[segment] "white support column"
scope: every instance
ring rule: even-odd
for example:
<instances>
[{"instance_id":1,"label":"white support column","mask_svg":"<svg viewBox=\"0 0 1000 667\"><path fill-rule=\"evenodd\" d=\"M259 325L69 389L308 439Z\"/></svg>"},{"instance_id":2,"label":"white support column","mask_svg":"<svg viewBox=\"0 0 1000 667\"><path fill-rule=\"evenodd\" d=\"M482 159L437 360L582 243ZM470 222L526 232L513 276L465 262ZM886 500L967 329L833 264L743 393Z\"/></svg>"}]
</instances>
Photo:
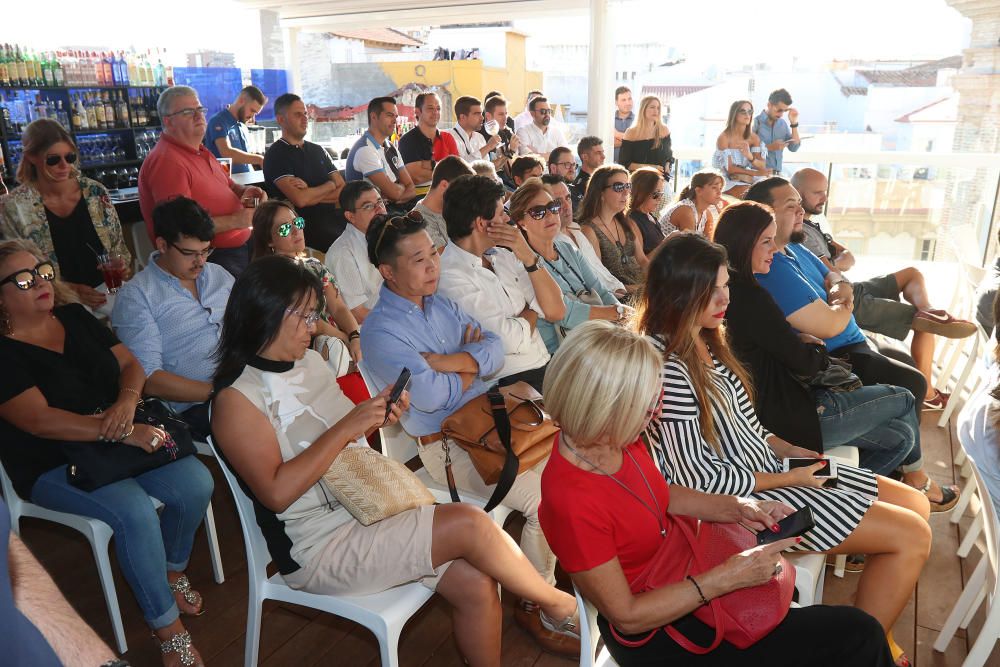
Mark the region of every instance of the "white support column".
<instances>
[{"instance_id":1,"label":"white support column","mask_svg":"<svg viewBox=\"0 0 1000 667\"><path fill-rule=\"evenodd\" d=\"M590 36L587 116L588 120L588 134L597 136L603 139L606 152L610 159L612 153L614 125L613 74L615 59L614 33L608 10L609 0L590 0Z\"/></svg>"},{"instance_id":2,"label":"white support column","mask_svg":"<svg viewBox=\"0 0 1000 667\"><path fill-rule=\"evenodd\" d=\"M282 28L283 38L285 67L288 73L288 91L301 94L300 86L301 82L301 67L299 55L299 47L298 42L299 28Z\"/></svg>"}]
</instances>

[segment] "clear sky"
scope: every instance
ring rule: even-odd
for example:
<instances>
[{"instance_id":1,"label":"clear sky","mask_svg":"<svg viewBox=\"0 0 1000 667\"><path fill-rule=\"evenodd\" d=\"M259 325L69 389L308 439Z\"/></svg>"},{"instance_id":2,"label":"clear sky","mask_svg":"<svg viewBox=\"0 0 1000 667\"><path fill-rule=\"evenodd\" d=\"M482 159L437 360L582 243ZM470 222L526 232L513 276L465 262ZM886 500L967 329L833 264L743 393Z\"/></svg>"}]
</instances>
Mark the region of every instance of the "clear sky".
<instances>
[{"instance_id":1,"label":"clear sky","mask_svg":"<svg viewBox=\"0 0 1000 667\"><path fill-rule=\"evenodd\" d=\"M618 42L663 42L688 55L692 61L725 65L741 65L776 61L787 64L790 53L801 61L858 58L936 58L958 53L967 43L969 22L942 0L803 0L765 3L729 0L702 2L691 0L615 0L610 11ZM11 12L0 24L0 42L16 42L43 49L64 45L125 48L132 44L139 48L166 47L177 65L185 52L208 48L236 53L240 65L257 67L260 50L255 32L255 16L233 0L172 0L169 14L162 13L163 4L135 4L118 13L115 4L90 5L73 0L45 0L44 11L52 20L40 20L29 12ZM585 14L517 22L517 27L529 33L538 42L588 41L588 22Z\"/></svg>"}]
</instances>

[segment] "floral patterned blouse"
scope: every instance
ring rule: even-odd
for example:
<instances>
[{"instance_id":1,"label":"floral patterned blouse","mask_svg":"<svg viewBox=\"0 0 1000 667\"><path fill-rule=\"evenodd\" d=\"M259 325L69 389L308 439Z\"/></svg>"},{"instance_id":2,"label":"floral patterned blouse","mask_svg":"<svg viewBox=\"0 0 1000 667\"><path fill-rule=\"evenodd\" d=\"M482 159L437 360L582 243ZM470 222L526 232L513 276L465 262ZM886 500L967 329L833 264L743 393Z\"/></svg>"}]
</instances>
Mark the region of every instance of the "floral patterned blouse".
<instances>
[{"instance_id":1,"label":"floral patterned blouse","mask_svg":"<svg viewBox=\"0 0 1000 667\"><path fill-rule=\"evenodd\" d=\"M54 245L41 194L30 184L22 184L0 199L0 237L11 240L16 239L31 240L49 258L58 272L59 268ZM131 264L131 255L125 242L122 227L116 211L104 186L98 182L80 175L78 179L82 193L99 239L108 252L119 254L124 258L127 265Z\"/></svg>"}]
</instances>

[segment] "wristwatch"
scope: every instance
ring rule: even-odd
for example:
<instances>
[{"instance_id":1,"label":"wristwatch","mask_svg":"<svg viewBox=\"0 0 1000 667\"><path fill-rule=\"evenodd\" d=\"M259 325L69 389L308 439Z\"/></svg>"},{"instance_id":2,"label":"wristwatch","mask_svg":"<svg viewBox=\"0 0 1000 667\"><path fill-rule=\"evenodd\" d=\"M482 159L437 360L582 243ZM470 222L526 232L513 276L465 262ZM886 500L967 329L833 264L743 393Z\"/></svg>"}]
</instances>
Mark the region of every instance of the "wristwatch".
<instances>
[{"instance_id":1,"label":"wristwatch","mask_svg":"<svg viewBox=\"0 0 1000 667\"><path fill-rule=\"evenodd\" d=\"M112 659L99 666L102 667L130 667L130 663L124 660L120 659Z\"/></svg>"},{"instance_id":2,"label":"wristwatch","mask_svg":"<svg viewBox=\"0 0 1000 667\"><path fill-rule=\"evenodd\" d=\"M792 129L799 127L799 123L797 122L795 123L791 123L790 126Z\"/></svg>"},{"instance_id":3,"label":"wristwatch","mask_svg":"<svg viewBox=\"0 0 1000 667\"><path fill-rule=\"evenodd\" d=\"M535 255L535 260L533 264L529 266L525 265L525 269L527 273L532 273L536 271L540 268L540 257L537 255Z\"/></svg>"}]
</instances>

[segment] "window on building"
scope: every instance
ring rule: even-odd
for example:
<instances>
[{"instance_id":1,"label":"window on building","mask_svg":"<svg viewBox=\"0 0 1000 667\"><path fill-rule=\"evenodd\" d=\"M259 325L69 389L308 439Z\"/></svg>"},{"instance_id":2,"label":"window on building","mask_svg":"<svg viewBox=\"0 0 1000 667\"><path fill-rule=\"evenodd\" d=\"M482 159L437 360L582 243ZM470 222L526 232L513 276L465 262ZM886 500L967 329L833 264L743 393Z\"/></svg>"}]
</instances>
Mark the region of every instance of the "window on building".
<instances>
[{"instance_id":1,"label":"window on building","mask_svg":"<svg viewBox=\"0 0 1000 667\"><path fill-rule=\"evenodd\" d=\"M923 239L921 242L920 257L920 261L932 261L934 258L936 246L936 239Z\"/></svg>"}]
</instances>

